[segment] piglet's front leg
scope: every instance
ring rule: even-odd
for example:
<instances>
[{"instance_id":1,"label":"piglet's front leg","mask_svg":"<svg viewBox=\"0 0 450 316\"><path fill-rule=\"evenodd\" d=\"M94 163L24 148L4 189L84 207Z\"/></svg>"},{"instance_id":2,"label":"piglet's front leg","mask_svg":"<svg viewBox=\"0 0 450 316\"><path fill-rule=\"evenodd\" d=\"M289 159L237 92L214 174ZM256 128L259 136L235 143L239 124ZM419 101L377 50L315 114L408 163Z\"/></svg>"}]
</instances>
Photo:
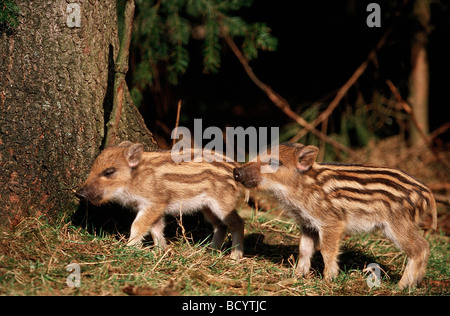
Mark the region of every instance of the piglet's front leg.
<instances>
[{"instance_id":1,"label":"piglet's front leg","mask_svg":"<svg viewBox=\"0 0 450 316\"><path fill-rule=\"evenodd\" d=\"M311 263L311 259L315 252L316 248L318 245L318 238L319 240L318 234L316 231L306 228L302 228L302 233L300 237L299 250L299 257L297 266L295 272L296 275L305 277L309 274Z\"/></svg>"},{"instance_id":2,"label":"piglet's front leg","mask_svg":"<svg viewBox=\"0 0 450 316\"><path fill-rule=\"evenodd\" d=\"M337 277L339 273L338 259L339 251L339 246L340 242L344 229L342 223L336 223L336 226L331 226L321 227L319 234L320 238L320 247L325 266L324 271L324 276L325 280L330 281Z\"/></svg>"},{"instance_id":3,"label":"piglet's front leg","mask_svg":"<svg viewBox=\"0 0 450 316\"><path fill-rule=\"evenodd\" d=\"M162 215L161 217L162 212L149 209L139 211L131 227L130 236L128 241L127 246L139 246L142 244L142 240L150 231L155 245L163 249L167 248L167 244L163 233L164 229L164 220Z\"/></svg>"}]
</instances>

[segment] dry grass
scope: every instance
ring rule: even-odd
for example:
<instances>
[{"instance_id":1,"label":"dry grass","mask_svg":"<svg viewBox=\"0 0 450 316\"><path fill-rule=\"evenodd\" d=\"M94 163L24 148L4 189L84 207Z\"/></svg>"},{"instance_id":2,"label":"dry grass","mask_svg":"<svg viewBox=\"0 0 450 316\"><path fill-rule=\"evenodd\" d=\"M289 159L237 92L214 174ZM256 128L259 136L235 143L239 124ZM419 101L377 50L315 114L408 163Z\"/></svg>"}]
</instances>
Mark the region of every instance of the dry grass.
<instances>
[{"instance_id":1,"label":"dry grass","mask_svg":"<svg viewBox=\"0 0 450 316\"><path fill-rule=\"evenodd\" d=\"M210 229L198 217L192 220L196 225L186 225L185 230L174 224L170 227L179 233L171 238L171 247L164 252L149 245L141 249L125 247L125 236L118 234L91 235L86 229L74 226L66 217L51 225L42 218L29 218L21 222L13 231L0 230L0 294L5 295L207 295L407 295L449 295L449 237L436 233L426 235L433 249L425 282L421 287L408 291L399 291L396 286L405 264L405 256L380 235L365 235L357 237L349 237L345 240L341 257L341 273L335 282L328 284L322 280L323 263L319 254L314 257L312 266L314 270L307 279L296 279L292 273L297 255L298 229L293 223L280 217L243 210L242 214L246 217L246 257L239 263L229 259L229 249L219 252L212 252L208 247ZM367 276L363 270L371 262L378 262L383 269L381 287L368 288L366 281ZM65 267L72 262L78 263L81 269L81 287L69 288L65 282L70 273Z\"/></svg>"}]
</instances>

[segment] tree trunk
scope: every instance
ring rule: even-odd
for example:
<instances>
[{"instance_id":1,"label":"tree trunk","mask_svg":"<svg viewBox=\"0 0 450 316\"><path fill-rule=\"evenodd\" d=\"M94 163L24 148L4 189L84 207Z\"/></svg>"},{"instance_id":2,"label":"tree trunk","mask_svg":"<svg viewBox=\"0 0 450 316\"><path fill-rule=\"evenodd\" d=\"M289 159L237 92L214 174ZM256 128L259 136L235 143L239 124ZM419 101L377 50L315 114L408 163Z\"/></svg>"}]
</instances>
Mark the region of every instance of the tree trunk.
<instances>
[{"instance_id":1,"label":"tree trunk","mask_svg":"<svg viewBox=\"0 0 450 316\"><path fill-rule=\"evenodd\" d=\"M429 29L430 11L429 0L416 0L414 7L414 14L421 28L414 36L411 51L411 65L412 67L409 79L409 96L408 101L412 107L417 123L426 136L429 132L429 117L428 113L429 83L429 67L426 48ZM420 141L422 137L421 133L411 120L410 123L410 143L413 145Z\"/></svg>"},{"instance_id":2,"label":"tree trunk","mask_svg":"<svg viewBox=\"0 0 450 316\"><path fill-rule=\"evenodd\" d=\"M26 216L46 215L52 218L59 212L73 210L79 204L73 193L84 181L94 158L99 153L105 137L105 125L112 108L114 77L114 64L119 48L117 28L116 0L98 1L79 0L79 28L77 24L77 13L66 0L40 1L15 0L21 13L19 26L13 34L0 33L0 224L14 226ZM145 126L142 117L132 103L127 87L124 92L124 109L121 116L118 138L143 142L149 151L156 148L152 135Z\"/></svg>"}]
</instances>

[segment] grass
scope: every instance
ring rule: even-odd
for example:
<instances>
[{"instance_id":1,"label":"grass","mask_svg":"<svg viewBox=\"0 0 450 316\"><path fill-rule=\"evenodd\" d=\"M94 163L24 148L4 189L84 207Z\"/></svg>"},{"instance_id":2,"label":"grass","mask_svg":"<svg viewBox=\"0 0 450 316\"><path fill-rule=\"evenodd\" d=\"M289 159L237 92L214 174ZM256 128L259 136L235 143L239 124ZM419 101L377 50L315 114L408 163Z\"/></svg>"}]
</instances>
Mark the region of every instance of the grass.
<instances>
[{"instance_id":1,"label":"grass","mask_svg":"<svg viewBox=\"0 0 450 316\"><path fill-rule=\"evenodd\" d=\"M190 219L195 224L190 226L188 217L182 217L186 227L182 228L175 222L167 228L177 233L170 238L170 248L164 252L147 244L142 250L125 246L126 236L116 233L90 233L87 229L73 225L69 219L63 217L51 225L43 218L27 218L12 230L0 230L0 295L227 295L450 295L449 250L450 237L437 233L426 234L431 246L431 255L425 280L419 288L401 291L396 286L405 265L405 256L380 234L345 237L340 258L341 273L334 283L326 283L322 278L323 262L319 253L314 256L312 264L313 271L308 278L296 279L293 273L298 252L297 248L299 231L292 222L269 214L242 211L246 220L245 258L239 263L229 259L229 249L213 252L208 247L210 228L199 218ZM362 270L372 261L381 265L381 286L369 288L366 282L368 274ZM81 287L68 287L66 282L70 272L65 269L69 263L79 263Z\"/></svg>"}]
</instances>

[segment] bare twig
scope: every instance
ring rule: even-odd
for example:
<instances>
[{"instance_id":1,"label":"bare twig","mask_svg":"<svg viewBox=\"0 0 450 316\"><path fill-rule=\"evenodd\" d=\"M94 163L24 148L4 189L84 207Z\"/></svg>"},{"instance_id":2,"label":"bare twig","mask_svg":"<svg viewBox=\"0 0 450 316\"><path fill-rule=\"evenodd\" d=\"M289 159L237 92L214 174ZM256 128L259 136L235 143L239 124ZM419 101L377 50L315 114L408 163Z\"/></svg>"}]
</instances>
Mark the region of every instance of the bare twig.
<instances>
[{"instance_id":1,"label":"bare twig","mask_svg":"<svg viewBox=\"0 0 450 316\"><path fill-rule=\"evenodd\" d=\"M180 115L181 103L181 98L178 102L177 114L175 127L174 132L174 136L172 144L172 146L174 146L176 141L177 133L179 122Z\"/></svg>"},{"instance_id":2,"label":"bare twig","mask_svg":"<svg viewBox=\"0 0 450 316\"><path fill-rule=\"evenodd\" d=\"M250 67L247 59L236 45L227 32L223 32L223 35L226 42L238 59L249 77L269 98L274 104L293 120L315 135L320 139L330 144L334 147L346 153L354 159L358 159L358 155L352 150L324 134L315 128L292 110L288 102L281 96L277 93L269 86L261 81L254 73L251 67Z\"/></svg>"},{"instance_id":3,"label":"bare twig","mask_svg":"<svg viewBox=\"0 0 450 316\"><path fill-rule=\"evenodd\" d=\"M413 153L417 151L423 145L424 145L423 141L411 147L398 159L397 160L397 166L401 163L406 159ZM445 123L439 127L429 135L430 142L432 140L441 134L445 132L450 129L450 122L446 122L448 123Z\"/></svg>"},{"instance_id":4,"label":"bare twig","mask_svg":"<svg viewBox=\"0 0 450 316\"><path fill-rule=\"evenodd\" d=\"M423 141L426 145L437 161L445 165L450 169L450 163L440 157L439 152L433 147L432 142L432 138L426 135L417 120L414 112L411 106L408 105L401 96L397 89L392 82L388 79L386 82L397 101L402 107L406 113L408 113L413 124L418 131ZM403 159L400 160L403 161Z\"/></svg>"},{"instance_id":5,"label":"bare twig","mask_svg":"<svg viewBox=\"0 0 450 316\"><path fill-rule=\"evenodd\" d=\"M328 118L339 104L341 100L364 72L366 69L370 61L376 60L376 53L385 43L386 39L390 32L390 29L388 29L381 38L374 49L369 53L367 57L364 61L355 71L352 75L347 81L338 91L335 97L328 106L326 110L321 113L311 124L312 127L315 127ZM310 131L306 128L295 135L293 139L297 140L301 138L307 134Z\"/></svg>"},{"instance_id":6,"label":"bare twig","mask_svg":"<svg viewBox=\"0 0 450 316\"><path fill-rule=\"evenodd\" d=\"M319 145L319 153L317 159L318 162L322 162L324 158L325 154L325 145L326 145L324 141L321 141ZM323 123L321 127L321 132L326 135L327 133L328 123L328 119L326 119Z\"/></svg>"},{"instance_id":7,"label":"bare twig","mask_svg":"<svg viewBox=\"0 0 450 316\"><path fill-rule=\"evenodd\" d=\"M154 271L158 266L164 257L171 252L172 252L172 248L168 248L161 257L156 263L151 270L152 271Z\"/></svg>"},{"instance_id":8,"label":"bare twig","mask_svg":"<svg viewBox=\"0 0 450 316\"><path fill-rule=\"evenodd\" d=\"M434 195L436 202L449 206L450 206L450 198L449 198L446 196L438 194L434 194Z\"/></svg>"},{"instance_id":9,"label":"bare twig","mask_svg":"<svg viewBox=\"0 0 450 316\"><path fill-rule=\"evenodd\" d=\"M183 238L188 246L191 248L192 248L188 239L186 235L186 232L183 223L182 205L182 203L180 203L179 214L179 220L177 217L177 223L181 228Z\"/></svg>"},{"instance_id":10,"label":"bare twig","mask_svg":"<svg viewBox=\"0 0 450 316\"><path fill-rule=\"evenodd\" d=\"M392 93L397 101L401 106L406 113L410 115L411 120L415 127L418 131L423 140L429 145L430 145L430 141L425 133L417 121L417 120L413 111L412 107L407 104L401 96L394 84L393 84L391 80L387 79L386 82Z\"/></svg>"},{"instance_id":11,"label":"bare twig","mask_svg":"<svg viewBox=\"0 0 450 316\"><path fill-rule=\"evenodd\" d=\"M450 191L450 183L435 183L433 184L428 184L428 186L431 190L435 190L438 191L443 190Z\"/></svg>"},{"instance_id":12,"label":"bare twig","mask_svg":"<svg viewBox=\"0 0 450 316\"><path fill-rule=\"evenodd\" d=\"M120 42L119 54L115 63L115 71L113 103L111 114L108 122L106 125L107 130L106 133L105 145L110 146L115 144L118 132L118 128L123 105L124 84L126 86L125 77L128 70L129 49L131 41L131 36L135 7L134 0L128 0L126 4L124 18L124 29L121 41Z\"/></svg>"}]
</instances>

